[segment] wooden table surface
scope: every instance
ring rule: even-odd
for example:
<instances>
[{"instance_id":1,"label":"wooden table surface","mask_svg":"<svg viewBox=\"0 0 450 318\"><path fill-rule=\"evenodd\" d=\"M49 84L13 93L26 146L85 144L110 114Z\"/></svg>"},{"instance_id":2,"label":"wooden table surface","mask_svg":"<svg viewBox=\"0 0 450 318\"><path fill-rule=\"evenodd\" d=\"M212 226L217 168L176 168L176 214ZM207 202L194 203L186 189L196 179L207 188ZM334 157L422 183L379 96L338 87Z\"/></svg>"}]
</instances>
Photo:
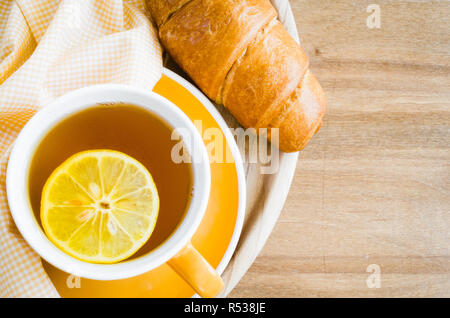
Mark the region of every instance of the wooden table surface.
<instances>
[{"instance_id":1,"label":"wooden table surface","mask_svg":"<svg viewBox=\"0 0 450 318\"><path fill-rule=\"evenodd\" d=\"M303 46L310 58L311 68L321 82L327 95L328 105L324 126L301 154L292 186L282 214L266 245L253 265L229 296L234 297L450 297L450 18L450 1L326 0L291 0ZM366 26L368 4L379 4L381 24L379 29Z\"/></svg>"}]
</instances>

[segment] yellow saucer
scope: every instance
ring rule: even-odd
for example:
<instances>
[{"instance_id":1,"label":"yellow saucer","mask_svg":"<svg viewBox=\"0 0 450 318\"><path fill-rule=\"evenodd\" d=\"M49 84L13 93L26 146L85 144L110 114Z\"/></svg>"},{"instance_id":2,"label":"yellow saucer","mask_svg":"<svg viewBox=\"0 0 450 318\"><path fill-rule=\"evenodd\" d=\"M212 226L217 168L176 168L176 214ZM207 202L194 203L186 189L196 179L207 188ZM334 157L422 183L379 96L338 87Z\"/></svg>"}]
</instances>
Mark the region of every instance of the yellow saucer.
<instances>
[{"instance_id":1,"label":"yellow saucer","mask_svg":"<svg viewBox=\"0 0 450 318\"><path fill-rule=\"evenodd\" d=\"M168 99L183 110L193 120L202 120L203 132L207 128L218 128L226 137L223 150L233 154L234 163L211 163L211 193L207 209L203 220L191 242L210 263L221 274L227 265L235 249L241 231L245 210L245 178L241 159L238 149L232 136L221 116L207 98L192 85L182 78L169 70L165 69L163 75L153 90ZM144 274L132 278L112 281L98 281L81 278L77 279L43 261L45 269L59 293L63 297L192 297L195 293L188 284L177 275L169 266L165 264ZM204 137L205 144L211 142L210 136Z\"/></svg>"}]
</instances>

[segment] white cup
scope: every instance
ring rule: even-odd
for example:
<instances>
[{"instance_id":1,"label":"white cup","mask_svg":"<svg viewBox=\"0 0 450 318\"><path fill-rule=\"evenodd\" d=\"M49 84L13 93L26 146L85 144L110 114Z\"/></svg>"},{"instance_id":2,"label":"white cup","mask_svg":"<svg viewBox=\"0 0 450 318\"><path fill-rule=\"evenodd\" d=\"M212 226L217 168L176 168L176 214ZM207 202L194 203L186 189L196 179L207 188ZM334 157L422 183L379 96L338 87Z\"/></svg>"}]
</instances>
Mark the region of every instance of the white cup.
<instances>
[{"instance_id":1,"label":"white cup","mask_svg":"<svg viewBox=\"0 0 450 318\"><path fill-rule=\"evenodd\" d=\"M92 86L74 91L59 98L41 110L25 125L14 144L9 160L6 179L8 202L14 220L22 235L29 244L41 257L54 266L73 275L98 280L111 280L128 278L150 271L166 262L202 296L216 296L223 286L223 282L218 274L192 246L190 242L204 215L209 197L211 181L209 159L201 136L189 118L176 106L164 98L152 92L123 85L107 84ZM173 128L183 128L178 130L183 140L190 140L195 147L195 151L191 151L193 177L193 193L185 216L176 230L165 242L143 256L113 264L96 264L80 261L63 252L48 239L35 216L32 209L27 188L30 165L36 149L48 132L67 117L99 104L119 102L135 105L154 114Z\"/></svg>"}]
</instances>

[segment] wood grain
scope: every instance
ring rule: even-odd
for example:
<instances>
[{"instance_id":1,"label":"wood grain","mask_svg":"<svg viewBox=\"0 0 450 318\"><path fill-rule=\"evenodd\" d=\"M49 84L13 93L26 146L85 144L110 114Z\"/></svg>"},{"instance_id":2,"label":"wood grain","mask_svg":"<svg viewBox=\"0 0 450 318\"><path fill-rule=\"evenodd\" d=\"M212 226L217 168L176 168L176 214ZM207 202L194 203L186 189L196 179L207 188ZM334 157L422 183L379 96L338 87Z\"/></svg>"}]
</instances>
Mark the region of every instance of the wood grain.
<instances>
[{"instance_id":1,"label":"wood grain","mask_svg":"<svg viewBox=\"0 0 450 318\"><path fill-rule=\"evenodd\" d=\"M328 105L324 126L301 154L292 186L282 214L268 242L251 268L229 296L234 297L421 297L450 296L450 23L450 1L395 1L291 0L303 45L310 58L312 70L322 83L327 95ZM381 9L381 29L369 29L366 25L367 5L377 3ZM368 288L366 281L370 274L366 271L369 264L378 264L381 270L381 288Z\"/></svg>"}]
</instances>

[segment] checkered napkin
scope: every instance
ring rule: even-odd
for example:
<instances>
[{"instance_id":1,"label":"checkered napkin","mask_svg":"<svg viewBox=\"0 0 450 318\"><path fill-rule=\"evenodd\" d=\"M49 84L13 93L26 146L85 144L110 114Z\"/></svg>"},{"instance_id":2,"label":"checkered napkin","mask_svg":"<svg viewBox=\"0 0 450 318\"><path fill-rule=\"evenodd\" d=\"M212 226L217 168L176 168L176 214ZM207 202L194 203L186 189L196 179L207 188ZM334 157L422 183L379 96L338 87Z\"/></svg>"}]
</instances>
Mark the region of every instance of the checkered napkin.
<instances>
[{"instance_id":1,"label":"checkered napkin","mask_svg":"<svg viewBox=\"0 0 450 318\"><path fill-rule=\"evenodd\" d=\"M160 77L162 69L161 50L155 31L150 22L148 13L142 0L0 0L0 297L58 297L58 294L43 268L40 257L29 247L17 230L11 216L7 201L5 180L8 157L12 144L21 129L39 108L44 106L57 97L69 91L90 85L105 83L123 83L151 90Z\"/></svg>"}]
</instances>

